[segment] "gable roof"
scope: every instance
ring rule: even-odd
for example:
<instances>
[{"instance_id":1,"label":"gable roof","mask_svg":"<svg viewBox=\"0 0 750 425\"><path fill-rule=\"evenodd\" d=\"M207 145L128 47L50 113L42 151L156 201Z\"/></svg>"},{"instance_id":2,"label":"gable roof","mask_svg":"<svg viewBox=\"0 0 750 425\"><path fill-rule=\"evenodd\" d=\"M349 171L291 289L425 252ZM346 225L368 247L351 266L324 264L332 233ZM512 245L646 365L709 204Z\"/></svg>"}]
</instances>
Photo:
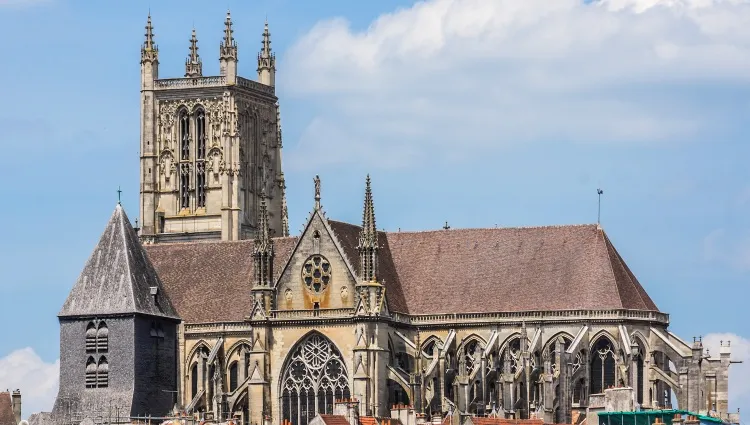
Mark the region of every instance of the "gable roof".
<instances>
[{"instance_id":1,"label":"gable roof","mask_svg":"<svg viewBox=\"0 0 750 425\"><path fill-rule=\"evenodd\" d=\"M250 314L253 304L249 302L254 278L253 248L255 242L249 239L240 241L220 241L185 243L174 243L146 245L146 252L156 268L168 294L181 318L188 323L200 323L234 321L241 321ZM275 254L273 267L274 280L278 278L297 241L296 237L273 238Z\"/></svg>"},{"instance_id":2,"label":"gable roof","mask_svg":"<svg viewBox=\"0 0 750 425\"><path fill-rule=\"evenodd\" d=\"M378 232L380 249L378 278L384 281L390 311L413 314L468 313L565 310L584 309L627 309L659 311L603 231L596 225L571 225L524 228L458 229L418 232ZM180 316L188 323L243 321L253 307L237 298L243 294L249 295L253 280L252 240L232 242L204 242L148 245L146 250ZM359 273L357 245L360 226L329 220L328 224L335 235L348 262ZM278 278L298 242L296 237L275 238L274 280Z\"/></svg>"},{"instance_id":3,"label":"gable roof","mask_svg":"<svg viewBox=\"0 0 750 425\"><path fill-rule=\"evenodd\" d=\"M130 222L122 206L118 203L97 245L65 302L58 316L62 317L79 316L103 316L117 314L143 314L178 319L177 313L165 293L158 275L145 253L137 235ZM156 303L151 292L152 286L157 288Z\"/></svg>"},{"instance_id":4,"label":"gable roof","mask_svg":"<svg viewBox=\"0 0 750 425\"><path fill-rule=\"evenodd\" d=\"M627 267L602 229L595 225L571 225L524 228L471 229L386 233L388 249L410 314L510 312L585 309L628 309L658 311L656 306Z\"/></svg>"},{"instance_id":5,"label":"gable roof","mask_svg":"<svg viewBox=\"0 0 750 425\"><path fill-rule=\"evenodd\" d=\"M14 412L13 412L11 396L10 392L0 392L0 425L16 425L15 416Z\"/></svg>"}]
</instances>

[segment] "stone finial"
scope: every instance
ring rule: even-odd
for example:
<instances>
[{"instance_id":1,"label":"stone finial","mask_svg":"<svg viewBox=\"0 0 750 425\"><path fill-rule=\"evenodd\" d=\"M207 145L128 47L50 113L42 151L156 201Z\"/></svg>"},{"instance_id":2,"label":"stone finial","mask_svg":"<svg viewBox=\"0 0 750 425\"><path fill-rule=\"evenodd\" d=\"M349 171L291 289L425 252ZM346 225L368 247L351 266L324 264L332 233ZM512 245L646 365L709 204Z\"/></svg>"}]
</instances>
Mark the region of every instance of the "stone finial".
<instances>
[{"instance_id":1,"label":"stone finial","mask_svg":"<svg viewBox=\"0 0 750 425\"><path fill-rule=\"evenodd\" d=\"M197 38L195 29L192 29L192 35L190 41L189 55L187 56L185 67L186 65L185 77L193 78L202 76L202 62L199 56L198 51Z\"/></svg>"},{"instance_id":2,"label":"stone finial","mask_svg":"<svg viewBox=\"0 0 750 425\"><path fill-rule=\"evenodd\" d=\"M321 207L321 181L318 175L316 175L314 179L315 193L315 210L319 210Z\"/></svg>"},{"instance_id":3,"label":"stone finial","mask_svg":"<svg viewBox=\"0 0 750 425\"><path fill-rule=\"evenodd\" d=\"M276 69L275 64L275 55L272 51L271 44L271 35L269 30L268 21L265 21L264 30L262 36L262 45L261 50L258 55L258 82L271 86L275 86L275 73Z\"/></svg>"},{"instance_id":4,"label":"stone finial","mask_svg":"<svg viewBox=\"0 0 750 425\"><path fill-rule=\"evenodd\" d=\"M148 61L154 62L158 60L158 48L154 42L154 35L150 12L147 19L147 23L145 27L145 39L141 51L141 63Z\"/></svg>"},{"instance_id":5,"label":"stone finial","mask_svg":"<svg viewBox=\"0 0 750 425\"><path fill-rule=\"evenodd\" d=\"M362 227L359 237L358 249L360 257L361 269L361 278L363 282L377 282L378 253L377 232L375 217L374 205L371 188L371 182L369 173L366 178L366 184L363 211Z\"/></svg>"},{"instance_id":6,"label":"stone finial","mask_svg":"<svg viewBox=\"0 0 750 425\"><path fill-rule=\"evenodd\" d=\"M237 60L238 56L237 45L233 37L233 33L231 15L230 11L227 11L225 23L224 36L222 41L220 45L220 59L228 59Z\"/></svg>"}]
</instances>

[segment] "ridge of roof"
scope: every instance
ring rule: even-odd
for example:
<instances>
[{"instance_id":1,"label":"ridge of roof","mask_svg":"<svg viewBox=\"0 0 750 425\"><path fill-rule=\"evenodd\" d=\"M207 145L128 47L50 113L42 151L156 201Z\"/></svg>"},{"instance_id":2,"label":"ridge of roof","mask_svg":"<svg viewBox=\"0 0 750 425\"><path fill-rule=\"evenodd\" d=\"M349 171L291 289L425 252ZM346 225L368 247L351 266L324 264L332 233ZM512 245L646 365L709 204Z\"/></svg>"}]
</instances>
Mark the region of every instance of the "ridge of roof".
<instances>
[{"instance_id":1,"label":"ridge of roof","mask_svg":"<svg viewBox=\"0 0 750 425\"><path fill-rule=\"evenodd\" d=\"M463 231L506 230L529 230L579 228L587 228L591 227L599 230L604 231L597 223L582 223L580 224L543 225L535 226L522 226L500 227L483 227L455 228L451 227L449 230L441 229L407 230L399 230L395 231L385 230L378 230L379 233L390 234L413 234L436 233ZM359 225L339 220L328 219L329 221L337 223L362 228Z\"/></svg>"}]
</instances>

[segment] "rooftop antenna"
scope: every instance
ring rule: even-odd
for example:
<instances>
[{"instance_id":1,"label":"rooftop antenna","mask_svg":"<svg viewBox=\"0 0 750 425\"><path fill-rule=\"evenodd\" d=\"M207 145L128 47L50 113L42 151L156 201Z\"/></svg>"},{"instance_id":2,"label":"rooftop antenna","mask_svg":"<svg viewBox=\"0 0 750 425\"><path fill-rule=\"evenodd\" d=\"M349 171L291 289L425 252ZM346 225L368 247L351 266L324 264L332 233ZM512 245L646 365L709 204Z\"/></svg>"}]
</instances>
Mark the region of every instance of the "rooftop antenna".
<instances>
[{"instance_id":1,"label":"rooftop antenna","mask_svg":"<svg viewBox=\"0 0 750 425\"><path fill-rule=\"evenodd\" d=\"M597 221L597 225L600 225L601 213L601 197L604 192L602 192L604 191L600 188L597 189L598 199L598 206Z\"/></svg>"}]
</instances>

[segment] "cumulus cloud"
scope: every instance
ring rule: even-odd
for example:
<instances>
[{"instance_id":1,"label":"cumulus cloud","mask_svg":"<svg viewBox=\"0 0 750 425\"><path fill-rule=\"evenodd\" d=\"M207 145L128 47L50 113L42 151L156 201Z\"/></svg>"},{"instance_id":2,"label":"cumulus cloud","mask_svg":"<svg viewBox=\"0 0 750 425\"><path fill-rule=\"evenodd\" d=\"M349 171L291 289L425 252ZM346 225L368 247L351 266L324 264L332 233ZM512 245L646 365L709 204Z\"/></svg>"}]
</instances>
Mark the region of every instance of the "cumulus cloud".
<instances>
[{"instance_id":1,"label":"cumulus cloud","mask_svg":"<svg viewBox=\"0 0 750 425\"><path fill-rule=\"evenodd\" d=\"M358 154L363 158L378 158L378 163L396 166L412 164L426 157L455 160L456 149L440 149L456 145L474 153L518 143L553 142L648 144L692 140L727 127L727 115L701 100L699 87L736 84L750 79L750 3L745 0L601 0L593 3L580 0L428 0L380 16L363 30L356 30L342 17L319 22L289 49L280 68L280 85L292 96L317 103L319 113L303 133L300 143L290 151L290 161L315 159L336 163ZM398 159L369 154L392 150L400 155ZM327 155L333 147L337 155Z\"/></svg>"},{"instance_id":2,"label":"cumulus cloud","mask_svg":"<svg viewBox=\"0 0 750 425\"><path fill-rule=\"evenodd\" d=\"M730 410L734 410L738 407L746 407L750 406L750 339L731 333L712 333L703 337L704 347L708 348L712 357L719 356L721 342L725 343L730 342L731 354L730 359L734 361L741 361L744 363L732 364L730 367L730 374L729 391L730 395L729 406Z\"/></svg>"},{"instance_id":3,"label":"cumulus cloud","mask_svg":"<svg viewBox=\"0 0 750 425\"><path fill-rule=\"evenodd\" d=\"M57 393L59 382L59 360L52 363L45 363L32 348L28 347L11 352L6 357L0 358L0 384L3 386L2 390L9 389L13 390L20 389L22 394L22 417L27 418L30 414L42 411L51 411Z\"/></svg>"}]
</instances>

